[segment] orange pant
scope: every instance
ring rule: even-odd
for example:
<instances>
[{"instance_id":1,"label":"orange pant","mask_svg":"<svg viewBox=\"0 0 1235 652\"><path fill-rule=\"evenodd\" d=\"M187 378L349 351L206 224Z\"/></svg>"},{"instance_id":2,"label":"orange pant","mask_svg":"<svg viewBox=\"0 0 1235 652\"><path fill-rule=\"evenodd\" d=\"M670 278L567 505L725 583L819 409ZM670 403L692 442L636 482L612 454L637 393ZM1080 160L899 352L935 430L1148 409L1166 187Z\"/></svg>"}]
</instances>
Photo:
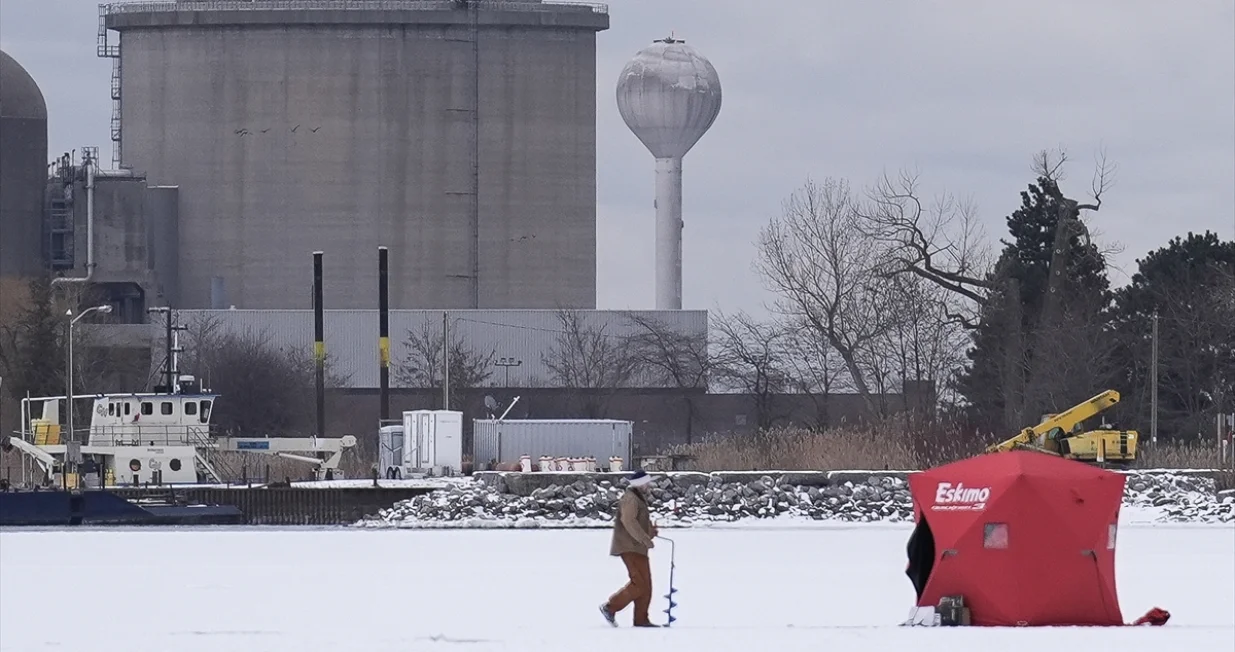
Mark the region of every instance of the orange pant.
<instances>
[{"instance_id":1,"label":"orange pant","mask_svg":"<svg viewBox=\"0 0 1235 652\"><path fill-rule=\"evenodd\" d=\"M634 604L633 624L637 626L649 623L649 609L652 597L652 581L649 556L633 553L625 553L620 556L628 571L629 581L623 588L611 596L607 605L611 613L616 614L632 603Z\"/></svg>"}]
</instances>

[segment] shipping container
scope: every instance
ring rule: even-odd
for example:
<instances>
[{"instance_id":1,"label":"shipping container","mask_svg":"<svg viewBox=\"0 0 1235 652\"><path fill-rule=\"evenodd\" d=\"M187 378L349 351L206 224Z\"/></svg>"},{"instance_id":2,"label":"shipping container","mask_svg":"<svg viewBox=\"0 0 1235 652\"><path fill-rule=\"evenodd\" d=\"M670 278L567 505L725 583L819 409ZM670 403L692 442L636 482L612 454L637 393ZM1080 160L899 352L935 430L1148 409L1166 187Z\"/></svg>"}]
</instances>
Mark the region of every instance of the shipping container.
<instances>
[{"instance_id":1,"label":"shipping container","mask_svg":"<svg viewBox=\"0 0 1235 652\"><path fill-rule=\"evenodd\" d=\"M631 462L633 422L617 420L477 420L473 422L473 447L477 468L490 463L518 463L522 455L529 455L536 464L541 456L575 458L593 457L601 468L608 468L610 457L620 457L627 466Z\"/></svg>"}]
</instances>

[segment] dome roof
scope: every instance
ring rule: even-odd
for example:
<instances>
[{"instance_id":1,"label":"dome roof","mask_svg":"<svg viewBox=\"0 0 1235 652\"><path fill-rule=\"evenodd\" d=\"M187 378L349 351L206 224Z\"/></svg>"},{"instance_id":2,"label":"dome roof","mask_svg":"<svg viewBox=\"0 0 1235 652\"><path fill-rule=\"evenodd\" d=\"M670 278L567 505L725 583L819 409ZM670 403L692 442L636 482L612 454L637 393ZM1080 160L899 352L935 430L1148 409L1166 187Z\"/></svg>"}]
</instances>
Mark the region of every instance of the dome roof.
<instances>
[{"instance_id":1,"label":"dome roof","mask_svg":"<svg viewBox=\"0 0 1235 652\"><path fill-rule=\"evenodd\" d=\"M0 51L0 118L47 119L47 109L43 95L36 82L22 66L7 53Z\"/></svg>"}]
</instances>

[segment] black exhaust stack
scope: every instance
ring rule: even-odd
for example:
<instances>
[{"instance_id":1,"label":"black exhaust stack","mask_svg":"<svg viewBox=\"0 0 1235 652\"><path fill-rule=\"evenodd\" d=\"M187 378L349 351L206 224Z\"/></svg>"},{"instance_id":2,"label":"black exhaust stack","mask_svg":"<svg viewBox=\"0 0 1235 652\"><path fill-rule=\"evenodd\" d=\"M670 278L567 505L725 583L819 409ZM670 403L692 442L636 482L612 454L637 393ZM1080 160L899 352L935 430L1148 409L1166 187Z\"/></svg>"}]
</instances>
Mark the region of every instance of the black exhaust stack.
<instances>
[{"instance_id":1,"label":"black exhaust stack","mask_svg":"<svg viewBox=\"0 0 1235 652\"><path fill-rule=\"evenodd\" d=\"M381 245L378 249L379 290L379 343L380 421L384 424L389 418L389 378L390 356L389 325L388 251L387 247Z\"/></svg>"},{"instance_id":2,"label":"black exhaust stack","mask_svg":"<svg viewBox=\"0 0 1235 652\"><path fill-rule=\"evenodd\" d=\"M317 437L324 437L325 407L324 380L325 355L324 332L323 289L323 252L314 252L314 293L313 297L315 342L314 351L316 377L315 381L316 397Z\"/></svg>"}]
</instances>

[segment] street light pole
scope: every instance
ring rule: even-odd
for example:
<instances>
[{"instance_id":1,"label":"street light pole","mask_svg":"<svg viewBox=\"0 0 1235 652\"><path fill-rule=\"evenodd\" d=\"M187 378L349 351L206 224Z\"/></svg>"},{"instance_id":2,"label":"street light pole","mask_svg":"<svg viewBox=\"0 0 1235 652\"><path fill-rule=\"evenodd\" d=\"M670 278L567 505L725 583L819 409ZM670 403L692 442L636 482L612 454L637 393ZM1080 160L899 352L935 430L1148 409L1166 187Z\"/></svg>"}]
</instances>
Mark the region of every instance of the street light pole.
<instances>
[{"instance_id":1,"label":"street light pole","mask_svg":"<svg viewBox=\"0 0 1235 652\"><path fill-rule=\"evenodd\" d=\"M523 361L512 358L503 357L493 364L496 366L504 367L505 371L505 388L510 389L510 380L509 376L511 367L517 367L521 365Z\"/></svg>"},{"instance_id":2,"label":"street light pole","mask_svg":"<svg viewBox=\"0 0 1235 652\"><path fill-rule=\"evenodd\" d=\"M102 314L109 314L113 308L109 305L100 305L86 309L75 317L71 309L65 313L69 318L67 333L66 384L66 418L67 434L63 437L67 447L68 441L75 441L74 431L73 396L74 391L73 380L73 328L78 321L87 315L96 311ZM63 487L67 488L68 456L66 450L66 458L62 464L61 474Z\"/></svg>"}]
</instances>

